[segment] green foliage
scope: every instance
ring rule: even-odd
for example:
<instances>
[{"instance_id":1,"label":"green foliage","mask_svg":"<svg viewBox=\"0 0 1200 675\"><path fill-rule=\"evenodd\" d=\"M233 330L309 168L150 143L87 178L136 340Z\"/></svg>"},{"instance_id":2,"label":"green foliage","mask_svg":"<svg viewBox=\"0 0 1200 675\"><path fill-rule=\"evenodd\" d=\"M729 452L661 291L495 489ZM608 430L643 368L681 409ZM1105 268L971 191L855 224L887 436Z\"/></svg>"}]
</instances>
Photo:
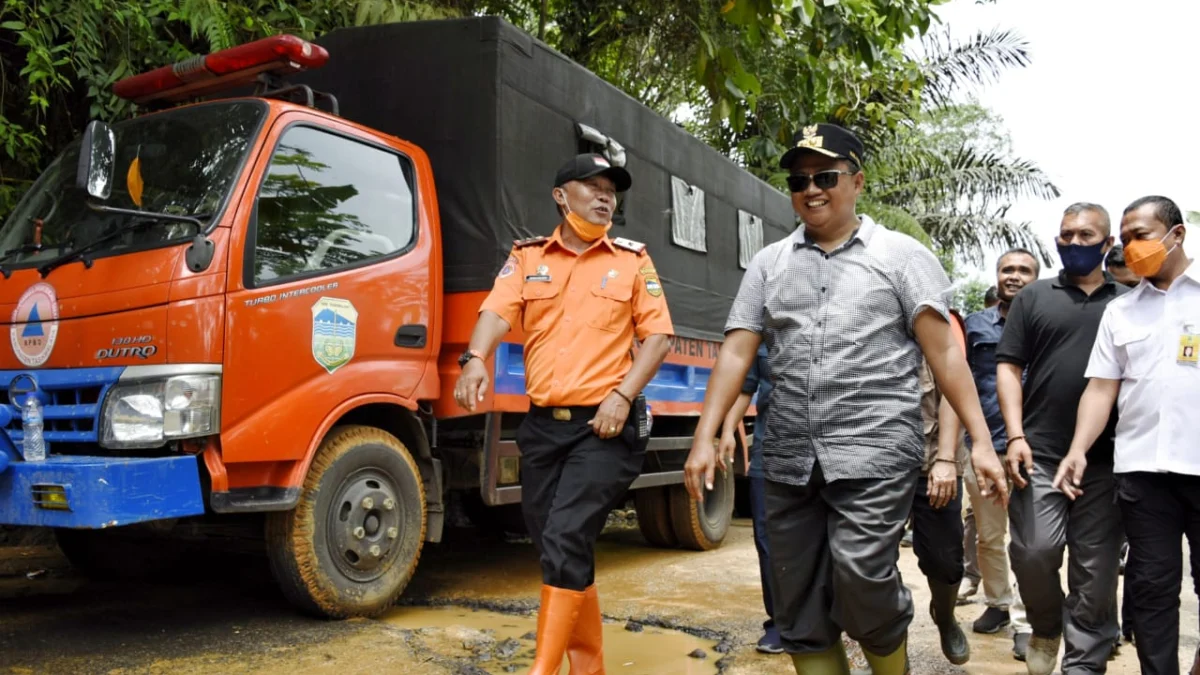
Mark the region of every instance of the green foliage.
<instances>
[{"instance_id":1,"label":"green foliage","mask_svg":"<svg viewBox=\"0 0 1200 675\"><path fill-rule=\"evenodd\" d=\"M956 285L954 295L951 301L952 307L960 312L964 317L972 313L985 309L985 296L990 284L977 280L971 280Z\"/></svg>"},{"instance_id":2,"label":"green foliage","mask_svg":"<svg viewBox=\"0 0 1200 675\"><path fill-rule=\"evenodd\" d=\"M1021 246L1038 253L1046 264L1051 263L1050 253L1028 223L1014 222L1006 216L1012 205L1019 200L1057 198L1060 191L1035 163L1014 157L1001 119L970 98L956 103L956 95L964 88L982 85L998 76L1004 68L1024 66L1028 61L1025 42L1007 32L991 31L958 43L942 36L926 39L922 68L928 85L922 90L921 111L913 123L901 125L885 134L875 136L868 151L866 200L904 210L950 259L957 258L981 265L988 250Z\"/></svg>"},{"instance_id":3,"label":"green foliage","mask_svg":"<svg viewBox=\"0 0 1200 675\"><path fill-rule=\"evenodd\" d=\"M913 115L924 77L915 61L900 50L906 40L923 35L935 19L933 8L944 0L731 0L724 3L683 0L275 0L0 0L0 215L63 145L92 118L115 120L131 114L132 106L110 93L115 81L139 72L283 31L309 38L341 26L496 13L533 34L664 115L678 117L682 109L692 131L765 177L795 128L817 118L891 128Z\"/></svg>"}]
</instances>

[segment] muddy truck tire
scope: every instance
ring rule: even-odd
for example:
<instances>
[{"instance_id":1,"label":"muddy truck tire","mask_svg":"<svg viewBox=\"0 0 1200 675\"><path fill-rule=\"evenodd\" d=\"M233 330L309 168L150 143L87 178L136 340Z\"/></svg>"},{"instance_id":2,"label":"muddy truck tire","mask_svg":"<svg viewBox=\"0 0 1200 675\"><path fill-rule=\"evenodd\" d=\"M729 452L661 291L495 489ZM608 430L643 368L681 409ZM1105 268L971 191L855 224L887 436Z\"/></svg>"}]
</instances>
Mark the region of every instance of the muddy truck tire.
<instances>
[{"instance_id":1,"label":"muddy truck tire","mask_svg":"<svg viewBox=\"0 0 1200 675\"><path fill-rule=\"evenodd\" d=\"M721 545L728 531L732 520L735 496L735 483L732 471L715 471L713 490L705 492L703 504L692 499L684 485L669 486L672 529L681 547L692 550L703 551L715 549Z\"/></svg>"},{"instance_id":2,"label":"muddy truck tire","mask_svg":"<svg viewBox=\"0 0 1200 675\"><path fill-rule=\"evenodd\" d=\"M383 430L364 426L345 426L332 429L318 450L306 477L299 503L293 511L269 514L266 525L267 550L272 570L285 596L295 605L313 615L330 618L366 617L379 615L393 605L414 575L425 538L426 506L422 478L410 452L399 439Z\"/></svg>"},{"instance_id":3,"label":"muddy truck tire","mask_svg":"<svg viewBox=\"0 0 1200 675\"><path fill-rule=\"evenodd\" d=\"M673 529L670 511L670 499L667 487L651 487L633 491L634 503L640 531L650 545L663 548L675 548L679 543Z\"/></svg>"}]
</instances>

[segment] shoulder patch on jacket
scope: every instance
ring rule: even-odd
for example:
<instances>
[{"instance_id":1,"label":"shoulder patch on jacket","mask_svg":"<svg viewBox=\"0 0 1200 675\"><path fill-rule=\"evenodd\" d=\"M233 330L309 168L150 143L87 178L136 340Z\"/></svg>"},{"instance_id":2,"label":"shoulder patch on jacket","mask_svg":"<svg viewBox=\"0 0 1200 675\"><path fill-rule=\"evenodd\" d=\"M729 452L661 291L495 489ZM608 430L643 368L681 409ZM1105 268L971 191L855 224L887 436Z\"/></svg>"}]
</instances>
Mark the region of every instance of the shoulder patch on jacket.
<instances>
[{"instance_id":1,"label":"shoulder patch on jacket","mask_svg":"<svg viewBox=\"0 0 1200 675\"><path fill-rule=\"evenodd\" d=\"M524 239L514 240L514 248L523 248L529 246L534 245L548 241L550 237L544 236L540 236L536 237L532 237Z\"/></svg>"},{"instance_id":2,"label":"shoulder patch on jacket","mask_svg":"<svg viewBox=\"0 0 1200 675\"><path fill-rule=\"evenodd\" d=\"M621 237L616 237L612 242L614 246L640 254L644 253L646 249L646 245L641 242L635 241Z\"/></svg>"}]
</instances>

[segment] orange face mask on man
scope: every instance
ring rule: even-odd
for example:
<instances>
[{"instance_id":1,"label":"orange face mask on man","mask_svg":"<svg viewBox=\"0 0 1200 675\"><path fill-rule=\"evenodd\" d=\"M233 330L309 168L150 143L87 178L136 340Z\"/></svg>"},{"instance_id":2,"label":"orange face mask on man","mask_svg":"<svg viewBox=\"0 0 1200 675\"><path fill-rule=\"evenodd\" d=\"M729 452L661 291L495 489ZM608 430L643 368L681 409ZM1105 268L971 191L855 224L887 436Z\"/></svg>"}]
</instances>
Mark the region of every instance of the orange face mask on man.
<instances>
[{"instance_id":1,"label":"orange face mask on man","mask_svg":"<svg viewBox=\"0 0 1200 675\"><path fill-rule=\"evenodd\" d=\"M1173 233L1175 228L1171 228L1161 240L1135 240L1125 246L1125 257L1126 265L1131 272L1140 277L1153 277L1158 273L1169 254L1174 251L1177 245L1168 250L1163 241Z\"/></svg>"},{"instance_id":2,"label":"orange face mask on man","mask_svg":"<svg viewBox=\"0 0 1200 675\"><path fill-rule=\"evenodd\" d=\"M566 216L566 222L578 237L583 240L590 243L604 236L612 226L612 222L610 221L604 224L595 224L588 221L570 210L568 205L568 212Z\"/></svg>"}]
</instances>

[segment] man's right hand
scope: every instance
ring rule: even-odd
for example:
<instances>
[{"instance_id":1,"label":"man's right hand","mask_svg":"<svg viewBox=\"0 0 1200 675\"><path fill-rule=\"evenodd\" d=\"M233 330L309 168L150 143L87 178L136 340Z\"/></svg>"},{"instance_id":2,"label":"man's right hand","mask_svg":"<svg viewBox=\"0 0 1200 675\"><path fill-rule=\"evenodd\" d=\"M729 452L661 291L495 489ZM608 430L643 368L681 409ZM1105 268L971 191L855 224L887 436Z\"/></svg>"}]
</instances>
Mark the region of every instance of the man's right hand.
<instances>
[{"instance_id":1,"label":"man's right hand","mask_svg":"<svg viewBox=\"0 0 1200 675\"><path fill-rule=\"evenodd\" d=\"M465 365L456 383L454 393L455 399L461 407L471 412L475 411L477 403L482 401L489 385L489 379L486 366L481 358L472 358Z\"/></svg>"},{"instance_id":2,"label":"man's right hand","mask_svg":"<svg viewBox=\"0 0 1200 675\"><path fill-rule=\"evenodd\" d=\"M718 461L717 453L711 438L697 434L684 467L685 485L689 493L695 501L703 503L704 489L713 490L715 471Z\"/></svg>"},{"instance_id":3,"label":"man's right hand","mask_svg":"<svg viewBox=\"0 0 1200 675\"><path fill-rule=\"evenodd\" d=\"M1035 471L1031 447L1023 437L1014 442L1009 442L1007 449L1007 470L1015 486L1022 489L1028 486L1028 482L1022 475L1020 469L1023 464L1029 476Z\"/></svg>"}]
</instances>

